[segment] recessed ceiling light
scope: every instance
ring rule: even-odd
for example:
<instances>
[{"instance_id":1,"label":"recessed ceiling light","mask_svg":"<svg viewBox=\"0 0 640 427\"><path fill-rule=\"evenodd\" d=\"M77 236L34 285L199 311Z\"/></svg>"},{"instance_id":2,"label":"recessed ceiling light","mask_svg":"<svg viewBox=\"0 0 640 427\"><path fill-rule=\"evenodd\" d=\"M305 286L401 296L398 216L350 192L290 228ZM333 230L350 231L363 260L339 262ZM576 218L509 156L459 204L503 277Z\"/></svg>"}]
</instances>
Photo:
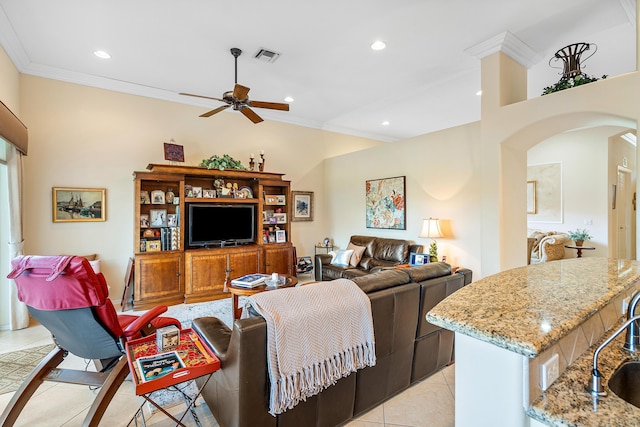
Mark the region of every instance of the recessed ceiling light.
<instances>
[{"instance_id":1,"label":"recessed ceiling light","mask_svg":"<svg viewBox=\"0 0 640 427\"><path fill-rule=\"evenodd\" d=\"M480 90L476 92L477 97L478 96L481 96L482 94L482 90Z\"/></svg>"},{"instance_id":2,"label":"recessed ceiling light","mask_svg":"<svg viewBox=\"0 0 640 427\"><path fill-rule=\"evenodd\" d=\"M389 126L390 124L390 122L388 121L383 121L381 124L384 126Z\"/></svg>"},{"instance_id":3,"label":"recessed ceiling light","mask_svg":"<svg viewBox=\"0 0 640 427\"><path fill-rule=\"evenodd\" d=\"M285 102L290 103L294 101L294 98L290 97L292 96L288 96L284 98L284 100Z\"/></svg>"},{"instance_id":4,"label":"recessed ceiling light","mask_svg":"<svg viewBox=\"0 0 640 427\"><path fill-rule=\"evenodd\" d=\"M99 50L97 50L93 52L96 57L103 59L110 59L111 57L111 55L105 51Z\"/></svg>"},{"instance_id":5,"label":"recessed ceiling light","mask_svg":"<svg viewBox=\"0 0 640 427\"><path fill-rule=\"evenodd\" d=\"M378 41L373 42L370 47L374 50L382 50L386 48L386 44L385 42L381 40L376 40Z\"/></svg>"}]
</instances>

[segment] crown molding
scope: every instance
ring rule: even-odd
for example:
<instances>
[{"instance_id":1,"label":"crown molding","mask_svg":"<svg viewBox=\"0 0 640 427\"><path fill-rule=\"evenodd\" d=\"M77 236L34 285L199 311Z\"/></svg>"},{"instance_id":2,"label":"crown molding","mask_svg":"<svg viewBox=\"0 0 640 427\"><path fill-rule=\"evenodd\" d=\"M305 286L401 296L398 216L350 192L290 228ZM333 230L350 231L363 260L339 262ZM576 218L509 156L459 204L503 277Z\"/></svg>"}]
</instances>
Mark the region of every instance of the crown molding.
<instances>
[{"instance_id":1,"label":"crown molding","mask_svg":"<svg viewBox=\"0 0 640 427\"><path fill-rule=\"evenodd\" d=\"M464 52L477 59L482 59L485 57L498 52L502 52L527 68L529 68L539 62L544 57L532 49L509 31L506 31L467 49Z\"/></svg>"}]
</instances>

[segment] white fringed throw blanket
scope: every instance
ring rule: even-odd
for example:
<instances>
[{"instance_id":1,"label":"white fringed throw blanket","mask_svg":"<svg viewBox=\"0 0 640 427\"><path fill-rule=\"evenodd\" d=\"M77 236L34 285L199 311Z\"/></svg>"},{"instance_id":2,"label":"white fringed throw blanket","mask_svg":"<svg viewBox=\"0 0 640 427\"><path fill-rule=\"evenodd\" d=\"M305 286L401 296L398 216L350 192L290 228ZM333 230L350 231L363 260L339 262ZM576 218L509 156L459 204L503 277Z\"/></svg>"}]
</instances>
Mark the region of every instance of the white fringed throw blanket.
<instances>
[{"instance_id":1,"label":"white fringed throw blanket","mask_svg":"<svg viewBox=\"0 0 640 427\"><path fill-rule=\"evenodd\" d=\"M270 397L270 414L276 415L294 407L299 402L318 393L358 369L375 365L375 345L370 300L362 290L350 280L340 279L332 281L260 293L249 297L249 303L265 318L267 325L267 359L271 384Z\"/></svg>"}]
</instances>

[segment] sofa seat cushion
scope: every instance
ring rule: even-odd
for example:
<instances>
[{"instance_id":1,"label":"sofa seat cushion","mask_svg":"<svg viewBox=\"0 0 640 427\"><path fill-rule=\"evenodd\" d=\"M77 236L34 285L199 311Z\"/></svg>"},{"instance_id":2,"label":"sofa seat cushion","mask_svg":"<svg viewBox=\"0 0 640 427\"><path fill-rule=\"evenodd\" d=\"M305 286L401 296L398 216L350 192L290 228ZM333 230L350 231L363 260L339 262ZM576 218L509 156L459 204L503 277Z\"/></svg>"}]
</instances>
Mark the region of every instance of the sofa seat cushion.
<instances>
[{"instance_id":1,"label":"sofa seat cushion","mask_svg":"<svg viewBox=\"0 0 640 427\"><path fill-rule=\"evenodd\" d=\"M343 272L348 269L346 267L329 264L322 265L323 277L324 280L331 280L338 279L343 277Z\"/></svg>"}]
</instances>

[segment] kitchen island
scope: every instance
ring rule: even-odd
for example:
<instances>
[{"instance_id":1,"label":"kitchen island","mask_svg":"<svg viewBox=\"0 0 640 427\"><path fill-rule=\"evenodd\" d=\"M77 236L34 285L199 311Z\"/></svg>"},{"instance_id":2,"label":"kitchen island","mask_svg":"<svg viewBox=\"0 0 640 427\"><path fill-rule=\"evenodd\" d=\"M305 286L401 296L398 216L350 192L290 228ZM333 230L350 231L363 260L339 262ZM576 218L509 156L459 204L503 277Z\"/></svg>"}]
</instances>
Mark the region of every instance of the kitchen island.
<instances>
[{"instance_id":1,"label":"kitchen island","mask_svg":"<svg viewBox=\"0 0 640 427\"><path fill-rule=\"evenodd\" d=\"M604 416L602 403L595 405L590 395L581 391L589 378L590 370L581 368L599 342L609 335L622 318L624 301L640 286L640 262L599 258L575 258L517 268L484 278L461 289L432 309L427 315L427 321L455 332L456 406L456 426L501 426L558 425L592 425L587 421L592 414L596 419ZM609 415L618 417L626 412L636 423L640 423L640 410L610 394L605 405L617 413ZM558 360L557 369L561 377L544 392L540 384L540 366L553 359ZM613 343L602 353L603 365L618 364L617 344ZM574 383L575 395L557 391L565 382ZM620 401L615 405L609 404L615 400Z\"/></svg>"}]
</instances>

